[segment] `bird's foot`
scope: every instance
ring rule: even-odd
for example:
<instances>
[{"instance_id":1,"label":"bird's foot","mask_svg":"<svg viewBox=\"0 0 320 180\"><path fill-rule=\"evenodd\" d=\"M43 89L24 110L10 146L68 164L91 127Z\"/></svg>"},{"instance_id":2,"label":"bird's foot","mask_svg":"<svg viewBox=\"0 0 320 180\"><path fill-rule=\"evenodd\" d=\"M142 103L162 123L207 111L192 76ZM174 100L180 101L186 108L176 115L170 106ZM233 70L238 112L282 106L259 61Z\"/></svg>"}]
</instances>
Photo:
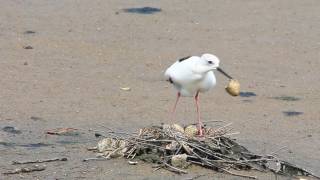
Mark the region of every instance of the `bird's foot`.
<instances>
[{"instance_id":1,"label":"bird's foot","mask_svg":"<svg viewBox=\"0 0 320 180\"><path fill-rule=\"evenodd\" d=\"M204 130L201 126L200 130L199 128L198 131L197 137L200 138L205 138L204 134Z\"/></svg>"},{"instance_id":2,"label":"bird's foot","mask_svg":"<svg viewBox=\"0 0 320 180\"><path fill-rule=\"evenodd\" d=\"M204 128L202 124L198 124L198 128L197 126L198 132L198 136L204 136Z\"/></svg>"}]
</instances>

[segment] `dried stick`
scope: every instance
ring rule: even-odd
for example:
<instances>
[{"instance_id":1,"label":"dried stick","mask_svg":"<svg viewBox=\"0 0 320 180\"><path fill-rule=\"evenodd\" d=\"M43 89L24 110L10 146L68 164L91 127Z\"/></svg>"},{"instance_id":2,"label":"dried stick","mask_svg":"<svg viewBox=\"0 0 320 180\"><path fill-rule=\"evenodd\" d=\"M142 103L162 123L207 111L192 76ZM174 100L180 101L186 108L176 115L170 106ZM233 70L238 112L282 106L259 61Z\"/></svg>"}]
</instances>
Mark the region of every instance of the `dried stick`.
<instances>
[{"instance_id":1,"label":"dried stick","mask_svg":"<svg viewBox=\"0 0 320 180\"><path fill-rule=\"evenodd\" d=\"M107 159L111 159L111 156L115 154L114 153L121 149L122 148L118 148L116 149L110 153L105 157Z\"/></svg>"},{"instance_id":2,"label":"dried stick","mask_svg":"<svg viewBox=\"0 0 320 180\"><path fill-rule=\"evenodd\" d=\"M14 165L20 164L24 164L39 163L49 162L58 161L67 161L67 158L53 158L51 159L40 160L28 161L12 161L13 166Z\"/></svg>"},{"instance_id":3,"label":"dried stick","mask_svg":"<svg viewBox=\"0 0 320 180\"><path fill-rule=\"evenodd\" d=\"M172 169L174 172L187 174L187 172L185 171L170 165L168 163L164 162L163 163L164 165ZM168 170L170 170L169 168Z\"/></svg>"},{"instance_id":4,"label":"dried stick","mask_svg":"<svg viewBox=\"0 0 320 180\"><path fill-rule=\"evenodd\" d=\"M108 160L108 159L102 156L102 157L89 158L83 159L83 162L94 160L102 161L103 160Z\"/></svg>"},{"instance_id":5,"label":"dried stick","mask_svg":"<svg viewBox=\"0 0 320 180\"><path fill-rule=\"evenodd\" d=\"M213 131L214 133L217 132L221 131L222 130L231 125L233 124L231 123L229 123L225 125L221 127L220 127Z\"/></svg>"},{"instance_id":6,"label":"dried stick","mask_svg":"<svg viewBox=\"0 0 320 180\"><path fill-rule=\"evenodd\" d=\"M33 165L35 166L20 168L18 168L12 171L5 172L2 174L6 175L15 174L24 173L28 173L36 171L42 171L46 169L46 168L47 167L43 166Z\"/></svg>"},{"instance_id":7,"label":"dried stick","mask_svg":"<svg viewBox=\"0 0 320 180\"><path fill-rule=\"evenodd\" d=\"M205 174L201 174L203 175L198 175L190 178L184 179L187 180L194 180L200 177L205 176Z\"/></svg>"},{"instance_id":8,"label":"dried stick","mask_svg":"<svg viewBox=\"0 0 320 180\"><path fill-rule=\"evenodd\" d=\"M209 123L224 122L226 121L221 120L210 120L209 121L205 121L201 122L204 124ZM191 123L193 124L189 124L192 125L197 125L197 123Z\"/></svg>"},{"instance_id":9,"label":"dried stick","mask_svg":"<svg viewBox=\"0 0 320 180\"><path fill-rule=\"evenodd\" d=\"M223 171L232 175L242 177L253 179L257 179L257 177L256 176L252 176L240 174L232 172L223 168L222 169Z\"/></svg>"},{"instance_id":10,"label":"dried stick","mask_svg":"<svg viewBox=\"0 0 320 180\"><path fill-rule=\"evenodd\" d=\"M285 150L283 149L287 149L287 146L284 146L282 147L277 150L270 153L269 154L273 156L274 155L280 151Z\"/></svg>"},{"instance_id":11,"label":"dried stick","mask_svg":"<svg viewBox=\"0 0 320 180\"><path fill-rule=\"evenodd\" d=\"M130 158L130 156L135 152L136 149L136 146L134 146L129 150L126 153L128 154L126 156L127 156L127 159ZM133 156L132 156L133 157ZM133 158L132 159L133 159Z\"/></svg>"},{"instance_id":12,"label":"dried stick","mask_svg":"<svg viewBox=\"0 0 320 180\"><path fill-rule=\"evenodd\" d=\"M128 135L136 134L138 133L133 133L135 132L131 133L123 132L115 131L111 128L108 127L101 124L99 124L100 126L105 128L109 130L107 133L123 134Z\"/></svg>"}]
</instances>

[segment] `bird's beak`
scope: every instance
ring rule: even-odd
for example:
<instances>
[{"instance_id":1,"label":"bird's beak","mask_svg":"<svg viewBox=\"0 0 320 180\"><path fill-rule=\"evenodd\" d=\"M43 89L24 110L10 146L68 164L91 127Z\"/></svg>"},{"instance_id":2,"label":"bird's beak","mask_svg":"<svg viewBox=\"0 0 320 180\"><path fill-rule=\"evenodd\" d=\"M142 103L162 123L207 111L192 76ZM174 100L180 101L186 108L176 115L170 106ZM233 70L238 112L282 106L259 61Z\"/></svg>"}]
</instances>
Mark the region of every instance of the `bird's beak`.
<instances>
[{"instance_id":1,"label":"bird's beak","mask_svg":"<svg viewBox=\"0 0 320 180\"><path fill-rule=\"evenodd\" d=\"M218 67L217 66L217 70L224 75L230 79L234 79L233 78L220 68Z\"/></svg>"}]
</instances>

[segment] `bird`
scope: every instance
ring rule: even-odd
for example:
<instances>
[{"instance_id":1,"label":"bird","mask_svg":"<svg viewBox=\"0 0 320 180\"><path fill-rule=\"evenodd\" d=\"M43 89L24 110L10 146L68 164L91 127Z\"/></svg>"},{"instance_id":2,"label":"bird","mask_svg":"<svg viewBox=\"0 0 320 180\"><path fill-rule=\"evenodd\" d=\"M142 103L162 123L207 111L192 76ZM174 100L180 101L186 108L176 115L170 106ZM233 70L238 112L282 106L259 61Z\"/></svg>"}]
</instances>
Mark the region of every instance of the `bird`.
<instances>
[{"instance_id":1,"label":"bird","mask_svg":"<svg viewBox=\"0 0 320 180\"><path fill-rule=\"evenodd\" d=\"M201 138L204 134L203 133L202 124L200 116L199 97L199 93L203 93L213 88L217 84L216 78L213 71L217 70L230 79L233 78L225 72L219 67L220 61L218 57L212 54L206 53L199 56L189 56L179 59L168 68L166 70L164 74L166 80L172 84L177 90L177 96L173 108L171 112L173 117L175 116L176 108L179 100L181 96L186 97L195 97L197 116L197 124L198 134Z\"/></svg>"}]
</instances>

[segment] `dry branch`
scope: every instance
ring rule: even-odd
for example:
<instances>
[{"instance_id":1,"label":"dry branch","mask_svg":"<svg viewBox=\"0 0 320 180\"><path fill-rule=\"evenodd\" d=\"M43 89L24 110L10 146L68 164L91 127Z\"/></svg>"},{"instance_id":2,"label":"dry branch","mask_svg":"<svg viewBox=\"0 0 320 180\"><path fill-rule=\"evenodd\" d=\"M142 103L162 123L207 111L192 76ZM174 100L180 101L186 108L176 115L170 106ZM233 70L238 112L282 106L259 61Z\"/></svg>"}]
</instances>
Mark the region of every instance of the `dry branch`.
<instances>
[{"instance_id":1,"label":"dry branch","mask_svg":"<svg viewBox=\"0 0 320 180\"><path fill-rule=\"evenodd\" d=\"M12 161L13 166L14 165L20 164L24 164L39 163L49 162L58 161L67 161L67 158L52 158L50 159L41 160L27 161Z\"/></svg>"},{"instance_id":2,"label":"dry branch","mask_svg":"<svg viewBox=\"0 0 320 180\"><path fill-rule=\"evenodd\" d=\"M44 166L32 165L34 166L28 167L18 168L14 170L2 173L5 175L15 174L24 173L28 173L36 171L42 171L46 169L46 167Z\"/></svg>"}]
</instances>

